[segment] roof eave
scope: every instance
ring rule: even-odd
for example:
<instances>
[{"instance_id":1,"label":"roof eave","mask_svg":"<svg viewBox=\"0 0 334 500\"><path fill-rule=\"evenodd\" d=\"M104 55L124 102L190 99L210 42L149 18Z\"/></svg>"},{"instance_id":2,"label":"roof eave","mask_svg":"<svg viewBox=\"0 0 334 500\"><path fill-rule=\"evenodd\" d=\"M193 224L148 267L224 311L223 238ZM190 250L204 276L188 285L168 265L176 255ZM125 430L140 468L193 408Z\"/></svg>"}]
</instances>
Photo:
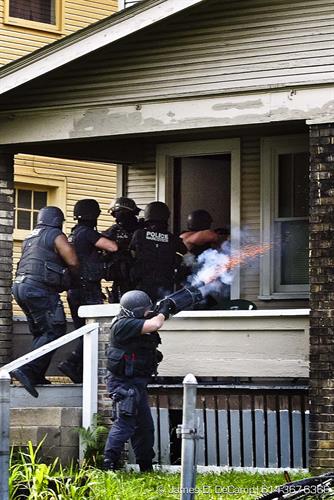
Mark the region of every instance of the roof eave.
<instances>
[{"instance_id":1,"label":"roof eave","mask_svg":"<svg viewBox=\"0 0 334 500\"><path fill-rule=\"evenodd\" d=\"M3 67L0 71L0 94L3 94L17 87L96 50L141 30L205 0L146 0L133 7L115 14L56 42Z\"/></svg>"}]
</instances>

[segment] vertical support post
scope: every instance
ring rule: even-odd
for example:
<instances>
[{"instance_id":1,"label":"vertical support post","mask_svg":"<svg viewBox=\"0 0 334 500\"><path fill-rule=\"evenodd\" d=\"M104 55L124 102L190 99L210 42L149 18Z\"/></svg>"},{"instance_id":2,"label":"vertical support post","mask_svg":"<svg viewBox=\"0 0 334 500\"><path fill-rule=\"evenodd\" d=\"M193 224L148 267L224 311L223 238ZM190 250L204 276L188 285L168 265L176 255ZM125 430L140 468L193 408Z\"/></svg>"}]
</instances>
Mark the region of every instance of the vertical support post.
<instances>
[{"instance_id":1,"label":"vertical support post","mask_svg":"<svg viewBox=\"0 0 334 500\"><path fill-rule=\"evenodd\" d=\"M183 395L183 413L182 424L179 431L182 439L181 458L181 477L180 500L190 500L194 498L196 475L196 450L197 430L195 427L195 414L197 390L197 381L194 375L188 374L183 381L184 392Z\"/></svg>"},{"instance_id":2,"label":"vertical support post","mask_svg":"<svg viewBox=\"0 0 334 500\"><path fill-rule=\"evenodd\" d=\"M333 313L334 303L334 276L333 269L334 263L333 246L334 210L334 120L330 123L319 123L311 124L310 131L310 267L310 399L310 426L309 441L310 469L314 474L333 470L334 462L334 434L333 430L334 420L333 410L334 400L334 368L333 364L334 344L334 317Z\"/></svg>"},{"instance_id":3,"label":"vertical support post","mask_svg":"<svg viewBox=\"0 0 334 500\"><path fill-rule=\"evenodd\" d=\"M93 331L83 336L83 391L82 414L82 426L86 429L92 425L94 416L97 412L97 399L98 377L98 332L99 330L98 325ZM82 461L84 452L82 443L80 441L79 451L80 461ZM87 323L95 321L89 319Z\"/></svg>"},{"instance_id":4,"label":"vertical support post","mask_svg":"<svg viewBox=\"0 0 334 500\"><path fill-rule=\"evenodd\" d=\"M0 433L1 431L0 440L0 498L3 500L9 500L9 447L10 417L10 376L8 372L4 370L0 370Z\"/></svg>"}]
</instances>

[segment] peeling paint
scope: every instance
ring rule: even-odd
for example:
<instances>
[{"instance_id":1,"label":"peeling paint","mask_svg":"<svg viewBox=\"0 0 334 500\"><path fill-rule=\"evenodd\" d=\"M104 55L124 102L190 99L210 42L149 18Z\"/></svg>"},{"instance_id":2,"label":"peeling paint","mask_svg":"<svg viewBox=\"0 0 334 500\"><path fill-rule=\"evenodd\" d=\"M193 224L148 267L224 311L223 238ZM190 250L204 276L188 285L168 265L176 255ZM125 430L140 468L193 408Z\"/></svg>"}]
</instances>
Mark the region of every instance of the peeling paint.
<instances>
[{"instance_id":1,"label":"peeling paint","mask_svg":"<svg viewBox=\"0 0 334 500\"><path fill-rule=\"evenodd\" d=\"M242 102L235 102L223 104L216 104L211 108L215 111L218 111L232 109L240 109L242 110L255 108L259 108L264 106L264 104L261 99L257 99L257 100Z\"/></svg>"}]
</instances>

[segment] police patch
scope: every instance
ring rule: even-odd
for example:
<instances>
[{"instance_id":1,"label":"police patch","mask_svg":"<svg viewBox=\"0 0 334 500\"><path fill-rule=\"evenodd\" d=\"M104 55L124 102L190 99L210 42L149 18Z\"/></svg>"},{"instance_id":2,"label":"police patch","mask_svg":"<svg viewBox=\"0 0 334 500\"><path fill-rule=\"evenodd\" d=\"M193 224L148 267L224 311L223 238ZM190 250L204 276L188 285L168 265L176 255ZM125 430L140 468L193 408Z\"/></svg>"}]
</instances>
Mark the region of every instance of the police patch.
<instances>
[{"instance_id":1,"label":"police patch","mask_svg":"<svg viewBox=\"0 0 334 500\"><path fill-rule=\"evenodd\" d=\"M146 234L146 239L150 240L164 243L168 243L169 241L169 235L165 233L159 233L152 231L147 231Z\"/></svg>"}]
</instances>

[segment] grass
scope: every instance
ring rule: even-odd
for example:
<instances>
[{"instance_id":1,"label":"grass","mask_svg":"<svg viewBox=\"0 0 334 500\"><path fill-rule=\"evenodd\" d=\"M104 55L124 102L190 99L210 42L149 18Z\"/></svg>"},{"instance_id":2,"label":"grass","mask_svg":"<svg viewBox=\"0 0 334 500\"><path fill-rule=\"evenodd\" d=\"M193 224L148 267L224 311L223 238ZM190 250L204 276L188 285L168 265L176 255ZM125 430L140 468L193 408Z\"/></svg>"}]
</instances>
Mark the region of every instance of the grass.
<instances>
[{"instance_id":1,"label":"grass","mask_svg":"<svg viewBox=\"0 0 334 500\"><path fill-rule=\"evenodd\" d=\"M39 462L38 455L42 443L35 449L30 441L25 450L20 450L15 459L12 455L10 470L10 500L45 500L171 500L180 498L180 475L163 473L158 471L151 473L141 474L134 472L104 472L96 468L90 467L65 469L59 464L57 459L50 465ZM272 474L247 473L231 471L218 474L198 474L196 484L196 499L211 500L217 499L250 500L261 496L264 492L273 490L278 486L285 483L283 474ZM293 474L292 480L303 478L305 474Z\"/></svg>"},{"instance_id":2,"label":"grass","mask_svg":"<svg viewBox=\"0 0 334 500\"><path fill-rule=\"evenodd\" d=\"M106 498L116 500L171 500L180 498L180 474L169 474L157 472L145 474L131 473L107 473L95 472L95 486L92 500L105 500ZM255 499L265 493L273 490L280 485L285 483L283 474L273 474L245 473L232 471L219 474L198 474L196 484L196 499L209 500L217 499L243 500ZM305 473L293 474L292 480L296 480L305 477Z\"/></svg>"}]
</instances>

